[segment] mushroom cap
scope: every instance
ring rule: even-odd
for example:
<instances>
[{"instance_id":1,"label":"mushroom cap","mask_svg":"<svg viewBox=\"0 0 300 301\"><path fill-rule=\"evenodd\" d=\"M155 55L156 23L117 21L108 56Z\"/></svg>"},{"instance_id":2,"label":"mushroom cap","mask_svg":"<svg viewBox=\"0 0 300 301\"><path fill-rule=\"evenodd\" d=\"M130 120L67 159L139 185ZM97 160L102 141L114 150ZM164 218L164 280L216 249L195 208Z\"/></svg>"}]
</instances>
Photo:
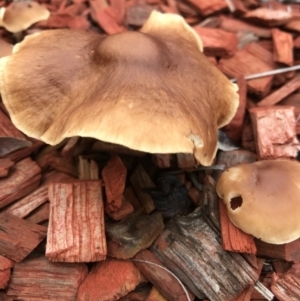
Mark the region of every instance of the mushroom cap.
<instances>
[{"instance_id":1,"label":"mushroom cap","mask_svg":"<svg viewBox=\"0 0 300 301\"><path fill-rule=\"evenodd\" d=\"M281 244L290 242L300 237L300 163L295 161L283 160L269 160L267 161L261 161L249 164L244 164L230 168L222 173L216 185L217 192L220 198L222 198L227 208L230 219L233 224L245 232L254 236L268 243L277 244Z\"/></svg>"},{"instance_id":2,"label":"mushroom cap","mask_svg":"<svg viewBox=\"0 0 300 301\"><path fill-rule=\"evenodd\" d=\"M233 84L214 66L209 62L202 52L202 43L198 36L185 22L183 18L177 15L154 12L139 32L125 32L105 37L89 32L64 30L46 31L28 36L20 43L15 46L12 55L0 60L0 91L5 105L16 127L28 135L50 144L57 144L65 138L73 136L92 137L103 141L122 145L132 149L152 153L193 153L198 162L204 165L211 165L217 149L217 129L228 123L235 114L238 104L237 86Z\"/></svg>"},{"instance_id":3,"label":"mushroom cap","mask_svg":"<svg viewBox=\"0 0 300 301\"><path fill-rule=\"evenodd\" d=\"M50 16L50 12L45 7L34 1L13 1L2 13L2 19L1 24L7 31L15 33L20 32L27 29L33 24L40 21L45 20Z\"/></svg>"}]
</instances>

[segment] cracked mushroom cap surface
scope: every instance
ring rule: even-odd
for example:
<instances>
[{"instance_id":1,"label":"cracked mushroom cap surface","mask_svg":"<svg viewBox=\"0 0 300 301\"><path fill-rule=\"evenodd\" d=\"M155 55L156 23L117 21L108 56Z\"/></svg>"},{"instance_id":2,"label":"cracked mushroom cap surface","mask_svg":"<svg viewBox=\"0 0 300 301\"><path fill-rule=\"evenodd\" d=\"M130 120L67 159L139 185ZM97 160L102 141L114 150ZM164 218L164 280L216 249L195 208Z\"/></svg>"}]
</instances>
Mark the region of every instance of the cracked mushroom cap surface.
<instances>
[{"instance_id":1,"label":"cracked mushroom cap surface","mask_svg":"<svg viewBox=\"0 0 300 301\"><path fill-rule=\"evenodd\" d=\"M197 33L186 24L183 18L177 15L153 12L139 32L126 32L104 37L95 33L65 30L46 31L28 36L20 43L15 46L12 55L0 60L0 90L3 101L16 127L28 135L53 145L70 136L93 137L103 141L122 145L132 149L152 153L193 153L197 161L204 165L211 165L217 149L217 129L227 124L235 114L238 104L237 86L233 84L213 65L209 62L202 52L202 43Z\"/></svg>"},{"instance_id":2,"label":"cracked mushroom cap surface","mask_svg":"<svg viewBox=\"0 0 300 301\"><path fill-rule=\"evenodd\" d=\"M10 32L16 33L25 30L35 23L49 18L50 14L49 10L37 2L33 1L14 1L7 7L2 9L1 13L0 11L1 19L0 25Z\"/></svg>"},{"instance_id":3,"label":"cracked mushroom cap surface","mask_svg":"<svg viewBox=\"0 0 300 301\"><path fill-rule=\"evenodd\" d=\"M290 242L300 237L300 163L296 161L282 160L268 160L248 164L244 164L230 168L222 173L216 185L217 192L220 198L222 198L227 208L230 219L235 226L259 239L268 243L277 244L282 244Z\"/></svg>"}]
</instances>

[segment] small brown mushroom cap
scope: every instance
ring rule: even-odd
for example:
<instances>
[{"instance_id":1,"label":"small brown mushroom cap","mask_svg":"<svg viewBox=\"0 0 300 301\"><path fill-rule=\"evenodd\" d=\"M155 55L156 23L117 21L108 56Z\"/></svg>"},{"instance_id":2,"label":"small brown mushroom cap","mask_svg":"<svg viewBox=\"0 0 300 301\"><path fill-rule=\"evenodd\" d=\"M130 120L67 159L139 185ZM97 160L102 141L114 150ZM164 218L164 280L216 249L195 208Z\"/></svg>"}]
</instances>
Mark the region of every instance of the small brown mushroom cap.
<instances>
[{"instance_id":1,"label":"small brown mushroom cap","mask_svg":"<svg viewBox=\"0 0 300 301\"><path fill-rule=\"evenodd\" d=\"M267 161L261 161L249 164L244 164L230 168L222 173L216 185L217 192L220 198L222 198L227 208L230 219L233 224L245 232L254 236L268 243L277 244L281 244L290 242L300 237L300 163L295 161L283 160L269 160Z\"/></svg>"},{"instance_id":2,"label":"small brown mushroom cap","mask_svg":"<svg viewBox=\"0 0 300 301\"><path fill-rule=\"evenodd\" d=\"M237 88L214 66L209 62L202 52L202 43L198 36L185 22L183 18L177 15L154 12L139 32L126 32L104 37L93 33L65 30L46 31L26 37L24 41L16 45L11 56L0 60L0 91L5 105L15 125L28 135L51 144L57 144L66 137L76 136L93 137L103 141L122 145L132 149L152 153L193 153L198 162L204 165L211 165L217 149L217 129L228 123L235 114L238 104Z\"/></svg>"},{"instance_id":3,"label":"small brown mushroom cap","mask_svg":"<svg viewBox=\"0 0 300 301\"><path fill-rule=\"evenodd\" d=\"M2 13L2 19L0 25L10 32L15 33L20 32L27 29L33 24L40 21L45 20L50 16L50 12L45 7L34 1L13 1Z\"/></svg>"}]
</instances>

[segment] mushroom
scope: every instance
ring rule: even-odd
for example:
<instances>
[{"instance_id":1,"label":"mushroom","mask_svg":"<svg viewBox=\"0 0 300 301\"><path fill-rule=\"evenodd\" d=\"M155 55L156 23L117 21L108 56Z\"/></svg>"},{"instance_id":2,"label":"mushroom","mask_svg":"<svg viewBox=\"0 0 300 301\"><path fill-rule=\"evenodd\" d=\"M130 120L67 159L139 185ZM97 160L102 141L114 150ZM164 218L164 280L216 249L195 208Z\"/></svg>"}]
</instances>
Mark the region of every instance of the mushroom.
<instances>
[{"instance_id":1,"label":"mushroom","mask_svg":"<svg viewBox=\"0 0 300 301\"><path fill-rule=\"evenodd\" d=\"M281 244L290 242L300 237L300 163L296 161L282 160L268 160L245 164L230 168L222 173L216 185L217 192L220 198L222 198L227 208L230 219L234 225L249 234L268 243L277 244Z\"/></svg>"},{"instance_id":2,"label":"mushroom","mask_svg":"<svg viewBox=\"0 0 300 301\"><path fill-rule=\"evenodd\" d=\"M12 53L13 45L10 44L0 37L0 58L6 56L10 55Z\"/></svg>"},{"instance_id":3,"label":"mushroom","mask_svg":"<svg viewBox=\"0 0 300 301\"><path fill-rule=\"evenodd\" d=\"M16 45L11 56L0 60L0 91L5 105L16 127L28 135L53 145L70 136L92 137L107 142L122 145L135 150L151 153L193 153L198 162L204 165L211 165L217 149L217 129L227 124L235 114L238 104L237 86L231 83L215 66L211 64L202 52L202 43L196 32L187 25L182 17L174 14L164 14L154 11L139 32L126 32L104 37L92 32L85 32L66 30L51 30L27 36L22 43Z\"/></svg>"},{"instance_id":4,"label":"mushroom","mask_svg":"<svg viewBox=\"0 0 300 301\"><path fill-rule=\"evenodd\" d=\"M8 31L14 33L17 38L20 39L20 33L28 28L33 24L40 21L45 20L50 16L50 12L45 7L34 1L14 1L7 7L1 9L0 14L1 21L0 22L0 26L2 26Z\"/></svg>"}]
</instances>

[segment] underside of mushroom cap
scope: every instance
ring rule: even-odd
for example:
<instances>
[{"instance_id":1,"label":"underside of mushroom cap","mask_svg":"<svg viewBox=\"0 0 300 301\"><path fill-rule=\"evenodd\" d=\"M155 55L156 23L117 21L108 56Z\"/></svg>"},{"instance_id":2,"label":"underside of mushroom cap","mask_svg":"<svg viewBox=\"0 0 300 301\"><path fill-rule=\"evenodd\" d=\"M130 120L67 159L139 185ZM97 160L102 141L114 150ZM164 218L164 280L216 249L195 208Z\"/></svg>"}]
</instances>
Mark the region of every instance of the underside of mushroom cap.
<instances>
[{"instance_id":1,"label":"underside of mushroom cap","mask_svg":"<svg viewBox=\"0 0 300 301\"><path fill-rule=\"evenodd\" d=\"M152 153L193 153L198 162L204 165L211 165L217 149L217 129L228 123L235 114L238 104L237 88L214 66L208 61L201 51L202 45L196 34L184 21L180 16L154 12L139 32L126 32L105 37L93 33L65 30L46 31L26 37L24 41L14 47L13 55L0 60L0 92L14 124L26 134L50 144L57 144L66 137L76 136L93 137L103 141L123 145L132 149Z\"/></svg>"},{"instance_id":2,"label":"underside of mushroom cap","mask_svg":"<svg viewBox=\"0 0 300 301\"><path fill-rule=\"evenodd\" d=\"M281 160L269 160L267 161L261 161L249 164L244 164L230 168L222 173L216 185L217 192L220 198L222 198L227 208L229 216L233 224L245 232L254 236L266 242L274 244L281 244L290 242L300 237L300 165L297 161Z\"/></svg>"}]
</instances>

